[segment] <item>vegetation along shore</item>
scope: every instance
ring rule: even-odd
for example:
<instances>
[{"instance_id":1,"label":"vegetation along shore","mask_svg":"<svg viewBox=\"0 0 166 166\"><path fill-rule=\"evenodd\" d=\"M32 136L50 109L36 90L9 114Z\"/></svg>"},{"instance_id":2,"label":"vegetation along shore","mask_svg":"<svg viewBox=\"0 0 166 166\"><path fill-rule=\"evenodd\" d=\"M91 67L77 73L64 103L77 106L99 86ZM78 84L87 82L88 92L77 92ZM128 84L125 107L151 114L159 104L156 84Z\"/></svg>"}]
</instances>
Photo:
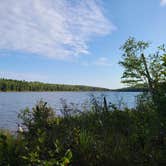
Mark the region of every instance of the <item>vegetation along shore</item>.
<instances>
[{"instance_id":1,"label":"vegetation along shore","mask_svg":"<svg viewBox=\"0 0 166 166\"><path fill-rule=\"evenodd\" d=\"M132 109L126 108L122 110L115 105L108 103L105 97L100 100L94 98L91 102L91 107L87 110L83 108L81 110L75 107L68 109L69 107L65 104L61 111L62 116L56 115L56 111L51 108L47 102L41 101L31 110L27 108L19 113L18 116L22 123L18 126L18 132L13 134L9 131L4 130L0 130L0 166L65 166L69 165L78 166L120 166L124 165L129 166L162 166L166 165L166 49L164 45L158 47L157 51L151 54L146 54L150 43L142 41L138 41L134 38L129 38L121 48L123 52L122 59L120 63L124 69L122 77L122 82L130 86L135 86L139 84L146 85L148 93L145 92L138 97L136 108ZM39 83L39 87L44 84ZM25 85L29 84L25 82Z\"/></svg>"}]
</instances>

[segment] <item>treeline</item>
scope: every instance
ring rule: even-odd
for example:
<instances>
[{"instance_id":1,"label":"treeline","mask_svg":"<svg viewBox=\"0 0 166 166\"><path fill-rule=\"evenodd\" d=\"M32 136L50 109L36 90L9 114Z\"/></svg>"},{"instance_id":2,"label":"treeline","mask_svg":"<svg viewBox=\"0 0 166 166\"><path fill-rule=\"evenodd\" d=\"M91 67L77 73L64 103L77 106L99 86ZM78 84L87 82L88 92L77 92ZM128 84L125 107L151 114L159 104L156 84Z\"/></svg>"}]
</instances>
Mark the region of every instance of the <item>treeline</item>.
<instances>
[{"instance_id":1,"label":"treeline","mask_svg":"<svg viewBox=\"0 0 166 166\"><path fill-rule=\"evenodd\" d=\"M147 92L148 90L148 89L147 85L143 84L136 84L138 85L127 87L126 87L114 90L114 91L123 92Z\"/></svg>"},{"instance_id":2,"label":"treeline","mask_svg":"<svg viewBox=\"0 0 166 166\"><path fill-rule=\"evenodd\" d=\"M16 80L8 79L1 78L0 81L0 91L6 92L7 91L105 91L109 89L103 88L95 87L79 85L71 85L57 84L53 84L38 82L32 82Z\"/></svg>"}]
</instances>

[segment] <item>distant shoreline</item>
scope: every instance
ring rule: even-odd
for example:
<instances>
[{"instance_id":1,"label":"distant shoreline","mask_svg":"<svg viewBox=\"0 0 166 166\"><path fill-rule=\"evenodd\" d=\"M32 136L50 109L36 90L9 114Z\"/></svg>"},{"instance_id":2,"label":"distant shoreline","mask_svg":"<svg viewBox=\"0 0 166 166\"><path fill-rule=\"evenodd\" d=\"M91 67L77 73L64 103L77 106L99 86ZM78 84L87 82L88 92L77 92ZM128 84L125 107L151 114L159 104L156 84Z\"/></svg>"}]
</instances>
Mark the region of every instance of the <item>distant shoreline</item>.
<instances>
[{"instance_id":1,"label":"distant shoreline","mask_svg":"<svg viewBox=\"0 0 166 166\"><path fill-rule=\"evenodd\" d=\"M33 92L37 92L42 93L40 92L46 93L50 92L48 93L60 92L77 92L75 93L79 92L77 93L82 92L146 92L143 90L131 90L133 91L129 90L124 90L116 89L118 90L114 89L116 90L107 90L99 91L101 90L96 91L98 90L94 91L0 91L0 93L8 93L13 92L17 93L28 92L26 93Z\"/></svg>"},{"instance_id":2,"label":"distant shoreline","mask_svg":"<svg viewBox=\"0 0 166 166\"><path fill-rule=\"evenodd\" d=\"M126 88L122 88L113 90L111 91L122 92L146 92L149 90L146 88L136 88L132 87L128 87Z\"/></svg>"},{"instance_id":3,"label":"distant shoreline","mask_svg":"<svg viewBox=\"0 0 166 166\"><path fill-rule=\"evenodd\" d=\"M85 85L77 85L61 84L57 84L38 82L31 82L22 80L16 80L0 78L0 92L143 92L148 90L146 88L134 87L128 87L116 89L110 89L106 88L89 86Z\"/></svg>"},{"instance_id":4,"label":"distant shoreline","mask_svg":"<svg viewBox=\"0 0 166 166\"><path fill-rule=\"evenodd\" d=\"M0 78L0 91L3 92L37 92L50 91L48 92L66 91L101 91L110 91L110 89L106 88L96 87L84 85L78 85L60 84L45 83L41 82L31 82L23 80L16 80Z\"/></svg>"},{"instance_id":5,"label":"distant shoreline","mask_svg":"<svg viewBox=\"0 0 166 166\"><path fill-rule=\"evenodd\" d=\"M0 91L0 93L5 93L16 92L20 93L23 92L112 92L115 90L106 90L104 91L96 90L94 91Z\"/></svg>"}]
</instances>

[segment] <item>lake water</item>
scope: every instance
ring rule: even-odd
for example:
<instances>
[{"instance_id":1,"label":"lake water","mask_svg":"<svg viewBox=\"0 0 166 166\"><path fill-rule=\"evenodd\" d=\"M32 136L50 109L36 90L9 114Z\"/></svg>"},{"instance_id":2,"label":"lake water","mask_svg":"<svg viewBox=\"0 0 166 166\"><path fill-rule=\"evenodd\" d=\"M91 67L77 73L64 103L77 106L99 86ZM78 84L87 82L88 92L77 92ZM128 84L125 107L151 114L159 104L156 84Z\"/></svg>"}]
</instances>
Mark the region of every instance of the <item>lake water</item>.
<instances>
[{"instance_id":1,"label":"lake water","mask_svg":"<svg viewBox=\"0 0 166 166\"><path fill-rule=\"evenodd\" d=\"M11 130L15 130L16 128L16 122L18 122L17 116L20 111L27 107L31 108L41 99L48 102L49 105L54 108L58 115L61 108L61 104L60 99L64 99L69 103L73 103L78 104L78 107L82 107L80 106L85 103L89 103L85 101L89 101L93 94L95 97L106 96L108 102L114 103L119 105L120 101L123 101L127 107L131 107L129 108L135 107L136 101L136 96L140 93L138 92L0 92L0 128L7 128Z\"/></svg>"}]
</instances>

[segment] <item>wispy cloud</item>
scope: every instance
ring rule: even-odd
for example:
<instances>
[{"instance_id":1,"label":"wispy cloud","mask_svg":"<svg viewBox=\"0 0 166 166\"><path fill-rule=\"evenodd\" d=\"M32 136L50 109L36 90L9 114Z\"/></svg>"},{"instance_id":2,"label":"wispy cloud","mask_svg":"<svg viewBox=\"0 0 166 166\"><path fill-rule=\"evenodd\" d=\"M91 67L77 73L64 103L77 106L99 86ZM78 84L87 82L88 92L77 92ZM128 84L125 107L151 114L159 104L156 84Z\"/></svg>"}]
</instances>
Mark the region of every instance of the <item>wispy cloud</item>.
<instances>
[{"instance_id":1,"label":"wispy cloud","mask_svg":"<svg viewBox=\"0 0 166 166\"><path fill-rule=\"evenodd\" d=\"M70 0L72 1L64 0L1 0L0 11L0 49L12 51L22 51L27 53L32 53L53 58L65 59L71 58L77 56L81 54L86 54L89 52L88 47L88 41L92 39L95 36L101 36L106 35L112 32L115 28L113 24L106 18L104 14L104 10L102 6L98 1L94 0Z\"/></svg>"},{"instance_id":2,"label":"wispy cloud","mask_svg":"<svg viewBox=\"0 0 166 166\"><path fill-rule=\"evenodd\" d=\"M160 0L160 5L162 6L166 6L166 0Z\"/></svg>"},{"instance_id":3,"label":"wispy cloud","mask_svg":"<svg viewBox=\"0 0 166 166\"><path fill-rule=\"evenodd\" d=\"M112 63L110 61L107 57L101 57L96 60L92 62L82 62L82 65L85 66L97 66L104 67L108 67L112 66Z\"/></svg>"},{"instance_id":4,"label":"wispy cloud","mask_svg":"<svg viewBox=\"0 0 166 166\"><path fill-rule=\"evenodd\" d=\"M111 66L112 65L108 58L105 57L101 57L95 61L94 64L98 66Z\"/></svg>"}]
</instances>

